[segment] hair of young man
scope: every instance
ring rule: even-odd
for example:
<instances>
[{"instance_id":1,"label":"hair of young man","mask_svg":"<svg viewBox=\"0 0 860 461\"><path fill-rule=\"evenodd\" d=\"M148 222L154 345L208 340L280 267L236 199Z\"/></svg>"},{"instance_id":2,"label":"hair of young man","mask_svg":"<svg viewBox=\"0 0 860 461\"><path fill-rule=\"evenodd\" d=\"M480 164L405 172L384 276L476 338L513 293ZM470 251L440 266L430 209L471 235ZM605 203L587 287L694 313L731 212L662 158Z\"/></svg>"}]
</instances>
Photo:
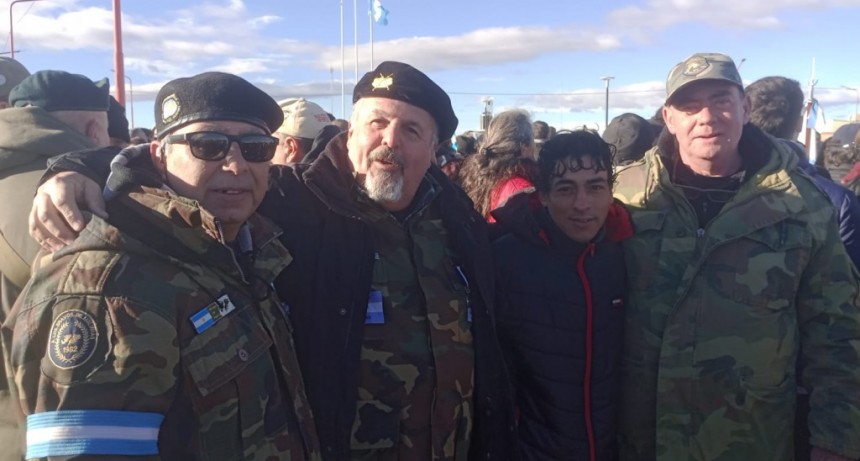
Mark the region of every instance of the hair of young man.
<instances>
[{"instance_id":1,"label":"hair of young man","mask_svg":"<svg viewBox=\"0 0 860 461\"><path fill-rule=\"evenodd\" d=\"M804 98L802 89L798 81L780 76L771 76L757 80L746 87L745 92L750 99L752 107L750 121L753 125L776 137L784 139L794 139L801 123Z\"/></svg>"},{"instance_id":2,"label":"hair of young man","mask_svg":"<svg viewBox=\"0 0 860 461\"><path fill-rule=\"evenodd\" d=\"M612 160L614 147L610 144L605 142L596 132L589 130L578 130L567 132L561 132L544 144L538 163L539 177L536 185L539 191L546 193L550 191L554 179L563 176L569 171L578 171L586 167L598 171L606 171L610 187L614 181L614 174ZM587 157L588 165L582 163Z\"/></svg>"},{"instance_id":3,"label":"hair of young man","mask_svg":"<svg viewBox=\"0 0 860 461\"><path fill-rule=\"evenodd\" d=\"M522 149L534 144L531 120L527 111L521 110L510 110L498 114L489 124L484 142L478 153L467 157L460 172L461 185L472 200L477 211L486 217L490 210L491 194L497 184L518 176L531 179L535 176L536 170L534 161L521 155Z\"/></svg>"}]
</instances>

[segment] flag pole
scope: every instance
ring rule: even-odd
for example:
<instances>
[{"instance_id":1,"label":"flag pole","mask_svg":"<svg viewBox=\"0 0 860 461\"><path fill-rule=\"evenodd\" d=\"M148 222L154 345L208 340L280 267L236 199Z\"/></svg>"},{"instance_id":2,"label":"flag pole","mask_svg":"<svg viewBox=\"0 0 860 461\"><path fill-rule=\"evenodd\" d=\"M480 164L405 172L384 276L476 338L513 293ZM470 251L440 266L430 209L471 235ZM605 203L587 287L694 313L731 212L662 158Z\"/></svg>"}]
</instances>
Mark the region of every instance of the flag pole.
<instances>
[{"instance_id":1,"label":"flag pole","mask_svg":"<svg viewBox=\"0 0 860 461\"><path fill-rule=\"evenodd\" d=\"M354 38L354 82L357 83L358 81L358 61L359 57L358 52L358 27L357 0L354 0Z\"/></svg>"},{"instance_id":2,"label":"flag pole","mask_svg":"<svg viewBox=\"0 0 860 461\"><path fill-rule=\"evenodd\" d=\"M345 105L345 64L344 41L344 5L343 0L340 0L340 36L341 58L341 74L340 78L341 88L341 117L345 119L346 118Z\"/></svg>"},{"instance_id":3,"label":"flag pole","mask_svg":"<svg viewBox=\"0 0 860 461\"><path fill-rule=\"evenodd\" d=\"M374 24L374 17L372 8L370 8L368 8L369 25L370 25L369 32L370 30L370 70L372 71L374 67L374 40L373 36ZM370 3L367 4L370 7ZM370 2L374 0L369 0Z\"/></svg>"},{"instance_id":4,"label":"flag pole","mask_svg":"<svg viewBox=\"0 0 860 461\"><path fill-rule=\"evenodd\" d=\"M809 99L807 100L806 113L806 122L804 144L808 153L814 153L811 149L811 145L814 140L812 134L812 128L814 125L815 121L809 119L813 116L814 102L814 91L817 81L815 77L815 58L813 58L812 65L812 75L809 82ZM809 158L809 162L814 162L815 158Z\"/></svg>"}]
</instances>

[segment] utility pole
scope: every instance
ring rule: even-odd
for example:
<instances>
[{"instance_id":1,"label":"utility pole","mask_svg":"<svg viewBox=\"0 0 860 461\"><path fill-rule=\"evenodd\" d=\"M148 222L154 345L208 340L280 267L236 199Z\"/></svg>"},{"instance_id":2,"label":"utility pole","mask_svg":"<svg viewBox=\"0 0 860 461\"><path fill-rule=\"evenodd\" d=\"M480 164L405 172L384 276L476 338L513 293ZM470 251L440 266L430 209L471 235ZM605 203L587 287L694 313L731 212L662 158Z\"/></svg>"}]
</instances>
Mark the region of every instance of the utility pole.
<instances>
[{"instance_id":1,"label":"utility pole","mask_svg":"<svg viewBox=\"0 0 860 461\"><path fill-rule=\"evenodd\" d=\"M120 0L113 0L114 24L114 43L115 47L114 54L114 63L115 77L116 93L115 97L120 104L125 108L125 86L124 63L122 40L121 15L121 9Z\"/></svg>"},{"instance_id":2,"label":"utility pole","mask_svg":"<svg viewBox=\"0 0 860 461\"><path fill-rule=\"evenodd\" d=\"M15 0L10 3L9 8L9 22L10 44L10 58L14 59L15 50L14 45L13 18L13 6L18 3L41 1L39 0Z\"/></svg>"},{"instance_id":3,"label":"utility pole","mask_svg":"<svg viewBox=\"0 0 860 461\"><path fill-rule=\"evenodd\" d=\"M604 131L609 124L609 118L608 114L609 110L609 93L610 81L615 78L612 76L601 77L601 80L605 81L605 118Z\"/></svg>"}]
</instances>

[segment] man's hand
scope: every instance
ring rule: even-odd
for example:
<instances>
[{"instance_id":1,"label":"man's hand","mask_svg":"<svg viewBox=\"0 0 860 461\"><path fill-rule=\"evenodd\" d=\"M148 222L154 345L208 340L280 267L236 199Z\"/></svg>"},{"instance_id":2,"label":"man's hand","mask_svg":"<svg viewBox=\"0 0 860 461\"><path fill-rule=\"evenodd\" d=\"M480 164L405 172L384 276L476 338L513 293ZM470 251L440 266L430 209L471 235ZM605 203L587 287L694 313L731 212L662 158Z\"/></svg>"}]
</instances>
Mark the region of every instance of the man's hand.
<instances>
[{"instance_id":1,"label":"man's hand","mask_svg":"<svg viewBox=\"0 0 860 461\"><path fill-rule=\"evenodd\" d=\"M57 251L74 240L86 224L81 210L85 210L105 219L107 218L104 201L101 195L101 189L98 184L85 176L75 172L61 172L42 184L37 191L29 217L29 233L44 248L51 251Z\"/></svg>"},{"instance_id":2,"label":"man's hand","mask_svg":"<svg viewBox=\"0 0 860 461\"><path fill-rule=\"evenodd\" d=\"M833 453L816 447L813 447L811 452L810 461L855 461L853 460Z\"/></svg>"}]
</instances>

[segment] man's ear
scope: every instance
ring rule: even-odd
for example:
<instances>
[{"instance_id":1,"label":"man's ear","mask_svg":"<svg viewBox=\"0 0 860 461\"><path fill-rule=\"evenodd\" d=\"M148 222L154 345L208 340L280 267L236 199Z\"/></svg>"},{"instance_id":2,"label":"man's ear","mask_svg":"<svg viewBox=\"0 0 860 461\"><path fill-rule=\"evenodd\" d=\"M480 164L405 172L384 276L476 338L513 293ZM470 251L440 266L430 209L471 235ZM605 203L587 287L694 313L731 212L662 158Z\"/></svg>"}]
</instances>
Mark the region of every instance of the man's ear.
<instances>
[{"instance_id":1,"label":"man's ear","mask_svg":"<svg viewBox=\"0 0 860 461\"><path fill-rule=\"evenodd\" d=\"M153 140L150 144L150 154L152 162L162 178L166 177L166 163L165 158L166 152L165 152L167 145L156 140Z\"/></svg>"},{"instance_id":2,"label":"man's ear","mask_svg":"<svg viewBox=\"0 0 860 461\"><path fill-rule=\"evenodd\" d=\"M97 146L102 147L108 146L110 143L110 138L108 133L106 124L104 125L94 118L90 118L87 122L85 128L85 135L94 142Z\"/></svg>"}]
</instances>

